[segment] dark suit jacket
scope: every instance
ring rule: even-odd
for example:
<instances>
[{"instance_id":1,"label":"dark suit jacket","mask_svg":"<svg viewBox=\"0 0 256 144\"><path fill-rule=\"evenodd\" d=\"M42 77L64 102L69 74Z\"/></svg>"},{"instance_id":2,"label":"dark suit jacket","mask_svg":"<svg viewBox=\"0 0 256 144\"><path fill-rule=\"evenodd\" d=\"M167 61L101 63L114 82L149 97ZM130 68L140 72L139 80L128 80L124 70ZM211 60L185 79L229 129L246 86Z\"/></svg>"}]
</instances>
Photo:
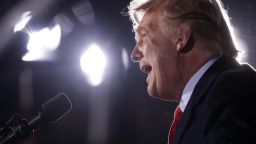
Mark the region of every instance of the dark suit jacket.
<instances>
[{"instance_id":1,"label":"dark suit jacket","mask_svg":"<svg viewBox=\"0 0 256 144\"><path fill-rule=\"evenodd\" d=\"M240 65L233 59L220 58L209 68L199 81L194 90L187 106L183 114L182 119L177 129L173 144L256 144L256 102L254 101L256 98L256 72L247 64Z\"/></svg>"}]
</instances>

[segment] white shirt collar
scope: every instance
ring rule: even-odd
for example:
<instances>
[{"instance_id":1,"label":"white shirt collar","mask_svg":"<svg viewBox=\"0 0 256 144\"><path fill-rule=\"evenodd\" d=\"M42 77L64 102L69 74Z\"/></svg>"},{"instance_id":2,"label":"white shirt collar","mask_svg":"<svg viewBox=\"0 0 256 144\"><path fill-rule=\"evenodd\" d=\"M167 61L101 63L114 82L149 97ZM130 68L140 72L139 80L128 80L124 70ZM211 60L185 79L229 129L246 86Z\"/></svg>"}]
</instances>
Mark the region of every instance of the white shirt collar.
<instances>
[{"instance_id":1,"label":"white shirt collar","mask_svg":"<svg viewBox=\"0 0 256 144\"><path fill-rule=\"evenodd\" d=\"M191 78L186 85L183 91L180 103L179 105L182 111L183 113L188 103L194 89L196 85L202 76L208 69L217 59L218 58L214 58L210 60L199 69Z\"/></svg>"}]
</instances>

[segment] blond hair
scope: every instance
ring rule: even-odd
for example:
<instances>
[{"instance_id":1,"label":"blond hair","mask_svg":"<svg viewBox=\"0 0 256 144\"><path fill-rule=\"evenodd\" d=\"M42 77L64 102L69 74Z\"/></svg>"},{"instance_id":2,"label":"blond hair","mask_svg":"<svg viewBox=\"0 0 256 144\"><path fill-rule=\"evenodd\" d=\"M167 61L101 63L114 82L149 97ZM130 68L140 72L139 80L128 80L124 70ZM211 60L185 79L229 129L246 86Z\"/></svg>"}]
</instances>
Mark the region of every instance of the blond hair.
<instances>
[{"instance_id":1,"label":"blond hair","mask_svg":"<svg viewBox=\"0 0 256 144\"><path fill-rule=\"evenodd\" d=\"M233 41L234 37L233 30L228 16L226 11L223 6L222 2L219 0L133 0L128 7L129 10L128 13L132 21L135 28L141 20L144 14L147 12L161 11L166 17L167 22L170 21L177 20L190 26L195 38L200 41L203 45L204 49L215 52L216 55L235 58L238 52Z\"/></svg>"}]
</instances>

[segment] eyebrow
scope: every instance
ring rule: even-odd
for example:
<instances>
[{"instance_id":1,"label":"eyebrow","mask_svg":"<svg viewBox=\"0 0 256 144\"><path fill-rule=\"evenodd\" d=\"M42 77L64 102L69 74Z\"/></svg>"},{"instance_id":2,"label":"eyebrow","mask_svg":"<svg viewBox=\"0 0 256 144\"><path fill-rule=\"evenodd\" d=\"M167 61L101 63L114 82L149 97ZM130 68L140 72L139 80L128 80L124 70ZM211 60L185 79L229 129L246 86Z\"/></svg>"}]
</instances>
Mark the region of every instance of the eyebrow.
<instances>
[{"instance_id":1,"label":"eyebrow","mask_svg":"<svg viewBox=\"0 0 256 144\"><path fill-rule=\"evenodd\" d=\"M153 26L152 22L149 22L149 23L141 25L140 25L134 30L135 34L135 39L137 43L138 39L138 34L140 34L142 30L143 32L143 30L149 33L151 33L151 32L153 28Z\"/></svg>"},{"instance_id":2,"label":"eyebrow","mask_svg":"<svg viewBox=\"0 0 256 144\"><path fill-rule=\"evenodd\" d=\"M142 30L143 32L143 30L150 33L151 29L152 29L149 23L148 25L146 25L138 26L137 29L136 28L134 32L137 33L141 33Z\"/></svg>"},{"instance_id":3,"label":"eyebrow","mask_svg":"<svg viewBox=\"0 0 256 144\"><path fill-rule=\"evenodd\" d=\"M136 30L135 28L135 32L139 33L143 30L146 30L147 32L147 26L143 25L142 26L138 26Z\"/></svg>"}]
</instances>

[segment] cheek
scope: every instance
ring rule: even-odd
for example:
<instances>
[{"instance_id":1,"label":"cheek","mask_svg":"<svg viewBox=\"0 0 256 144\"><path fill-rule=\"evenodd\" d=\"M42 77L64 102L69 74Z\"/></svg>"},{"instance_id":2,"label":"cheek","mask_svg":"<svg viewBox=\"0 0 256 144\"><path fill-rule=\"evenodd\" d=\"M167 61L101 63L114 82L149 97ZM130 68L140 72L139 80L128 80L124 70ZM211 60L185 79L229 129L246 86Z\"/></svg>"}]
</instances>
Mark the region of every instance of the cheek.
<instances>
[{"instance_id":1,"label":"cheek","mask_svg":"<svg viewBox=\"0 0 256 144\"><path fill-rule=\"evenodd\" d=\"M165 58L161 57L155 66L155 73L156 77L157 85L163 89L165 89L164 91L168 90L168 89L176 83L177 79L177 71L175 63L175 60L167 58Z\"/></svg>"},{"instance_id":2,"label":"cheek","mask_svg":"<svg viewBox=\"0 0 256 144\"><path fill-rule=\"evenodd\" d=\"M175 44L174 44L169 40L160 37L156 40L153 39L151 43L151 45L153 49L152 48L152 53L154 53L155 57L157 57L159 62L166 61L170 60L170 59L176 55L176 53L177 53Z\"/></svg>"}]
</instances>

